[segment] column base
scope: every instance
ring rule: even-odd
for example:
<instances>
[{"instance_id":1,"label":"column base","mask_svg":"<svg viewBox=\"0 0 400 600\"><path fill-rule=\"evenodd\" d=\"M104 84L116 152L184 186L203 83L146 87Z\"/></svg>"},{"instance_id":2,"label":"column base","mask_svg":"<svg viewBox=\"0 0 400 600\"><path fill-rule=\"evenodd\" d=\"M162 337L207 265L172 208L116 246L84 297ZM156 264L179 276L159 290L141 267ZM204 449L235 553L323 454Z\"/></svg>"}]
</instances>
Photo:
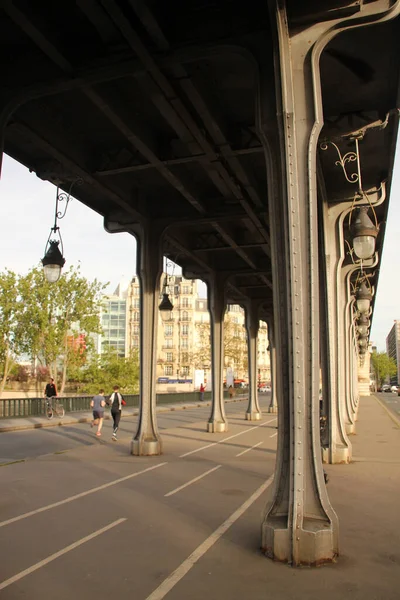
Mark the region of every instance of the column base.
<instances>
[{"instance_id":1,"label":"column base","mask_svg":"<svg viewBox=\"0 0 400 600\"><path fill-rule=\"evenodd\" d=\"M326 464L350 464L352 455L351 448L343 446L336 446L333 452L328 448L322 448L322 462Z\"/></svg>"},{"instance_id":2,"label":"column base","mask_svg":"<svg viewBox=\"0 0 400 600\"><path fill-rule=\"evenodd\" d=\"M226 422L218 421L209 421L207 424L207 431L211 433L222 432L228 431L228 425Z\"/></svg>"},{"instance_id":3,"label":"column base","mask_svg":"<svg viewBox=\"0 0 400 600\"><path fill-rule=\"evenodd\" d=\"M142 440L134 439L131 441L130 452L131 454L137 456L143 456L162 455L162 443L160 439Z\"/></svg>"},{"instance_id":4,"label":"column base","mask_svg":"<svg viewBox=\"0 0 400 600\"><path fill-rule=\"evenodd\" d=\"M276 406L269 406L268 409L268 413L271 413L276 414L278 411L278 407Z\"/></svg>"},{"instance_id":5,"label":"column base","mask_svg":"<svg viewBox=\"0 0 400 600\"><path fill-rule=\"evenodd\" d=\"M246 420L254 421L261 420L261 413L259 412L246 412L245 417Z\"/></svg>"},{"instance_id":6,"label":"column base","mask_svg":"<svg viewBox=\"0 0 400 600\"><path fill-rule=\"evenodd\" d=\"M296 530L297 556L293 557L291 543L292 535L287 526L287 519L274 517L266 519L268 520L262 524L262 549L267 557L277 561L289 563L295 566L318 566L325 563L333 562L337 555L337 548L335 548L335 544L332 524L327 521L304 519L302 530Z\"/></svg>"},{"instance_id":7,"label":"column base","mask_svg":"<svg viewBox=\"0 0 400 600\"><path fill-rule=\"evenodd\" d=\"M354 435L356 430L356 426L355 423L346 423L345 426L345 428L347 435Z\"/></svg>"}]
</instances>

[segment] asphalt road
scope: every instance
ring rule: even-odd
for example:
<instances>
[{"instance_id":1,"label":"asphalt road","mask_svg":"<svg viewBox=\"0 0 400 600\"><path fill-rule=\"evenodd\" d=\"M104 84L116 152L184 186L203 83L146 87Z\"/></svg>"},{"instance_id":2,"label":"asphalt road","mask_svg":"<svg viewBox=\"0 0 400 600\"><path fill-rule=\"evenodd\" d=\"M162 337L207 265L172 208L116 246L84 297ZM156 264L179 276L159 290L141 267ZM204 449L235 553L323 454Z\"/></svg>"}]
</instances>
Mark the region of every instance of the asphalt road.
<instances>
[{"instance_id":1,"label":"asphalt road","mask_svg":"<svg viewBox=\"0 0 400 600\"><path fill-rule=\"evenodd\" d=\"M96 446L99 442L89 424L82 423L58 427L50 427L9 432L0 432L0 464L23 459L31 459L50 454L59 453L86 446ZM204 430L211 410L210 405L200 409L196 408L162 413L158 414L157 420L160 431L173 428L182 428L190 424L195 420L204 421ZM122 416L119 435L121 439L127 436L131 437L136 430L137 417ZM244 416L248 401L239 403L226 404L225 408L227 416L242 411ZM111 439L111 420L104 420L101 441ZM265 410L269 404L270 394L261 394L260 404Z\"/></svg>"},{"instance_id":2,"label":"asphalt road","mask_svg":"<svg viewBox=\"0 0 400 600\"><path fill-rule=\"evenodd\" d=\"M399 419L400 411L400 398L397 394L386 392L380 392L375 394L395 416Z\"/></svg>"},{"instance_id":3,"label":"asphalt road","mask_svg":"<svg viewBox=\"0 0 400 600\"><path fill-rule=\"evenodd\" d=\"M4 600L26 597L32 600L55 597L59 600L107 598L117 595L119 599L161 600L169 591L168 577L175 569L179 570L176 583L184 576L190 566L186 559L199 547L199 558L249 509L256 510L257 531L250 531L256 536L252 543L259 544L259 514L264 502L260 497L271 483L276 451L276 416L265 413L261 422L244 421L246 401L226 405L230 431L220 434L209 434L204 430L210 407L160 414L158 420L164 444L164 455L157 457L132 457L129 453L129 445L135 426L133 418L123 420L118 443L111 442L111 422L105 423L103 436L98 440L87 424L54 428L0 433L1 454L8 460L13 459L22 461L1 466L0 527L0 598Z\"/></svg>"}]
</instances>

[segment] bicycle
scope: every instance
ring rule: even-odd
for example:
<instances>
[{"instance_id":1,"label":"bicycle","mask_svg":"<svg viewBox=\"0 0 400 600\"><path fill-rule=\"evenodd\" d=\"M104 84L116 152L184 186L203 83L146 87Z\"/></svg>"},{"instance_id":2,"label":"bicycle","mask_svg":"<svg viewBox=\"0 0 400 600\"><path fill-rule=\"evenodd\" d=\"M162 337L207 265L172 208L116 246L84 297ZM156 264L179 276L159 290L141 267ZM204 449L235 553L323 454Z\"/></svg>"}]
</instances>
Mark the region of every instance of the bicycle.
<instances>
[{"instance_id":1,"label":"bicycle","mask_svg":"<svg viewBox=\"0 0 400 600\"><path fill-rule=\"evenodd\" d=\"M46 407L46 415L49 420L53 418L54 414L55 413L59 418L63 418L65 414L65 410L63 406L58 400L58 399L55 400L55 404L53 407L53 399L51 398L47 398L45 399Z\"/></svg>"}]
</instances>

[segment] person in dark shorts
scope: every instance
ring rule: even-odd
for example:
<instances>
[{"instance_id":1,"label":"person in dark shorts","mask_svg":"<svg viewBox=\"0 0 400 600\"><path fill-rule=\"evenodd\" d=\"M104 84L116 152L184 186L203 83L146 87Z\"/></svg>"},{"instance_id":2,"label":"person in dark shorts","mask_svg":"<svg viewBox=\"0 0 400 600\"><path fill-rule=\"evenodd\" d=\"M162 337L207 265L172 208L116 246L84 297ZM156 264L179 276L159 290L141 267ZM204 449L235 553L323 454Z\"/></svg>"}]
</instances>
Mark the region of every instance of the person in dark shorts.
<instances>
[{"instance_id":1,"label":"person in dark shorts","mask_svg":"<svg viewBox=\"0 0 400 600\"><path fill-rule=\"evenodd\" d=\"M123 397L119 391L119 386L115 385L113 388L114 392L111 395L108 404L111 405L111 413L113 420L113 432L112 437L113 441L117 441L117 432L121 416L122 409L122 405L127 405Z\"/></svg>"},{"instance_id":2,"label":"person in dark shorts","mask_svg":"<svg viewBox=\"0 0 400 600\"><path fill-rule=\"evenodd\" d=\"M104 396L104 390L100 388L99 394L94 396L91 402L91 406L93 410L93 419L91 422L91 427L97 425L97 429L96 436L101 436L101 430L103 425L104 413L104 409L106 402Z\"/></svg>"}]
</instances>

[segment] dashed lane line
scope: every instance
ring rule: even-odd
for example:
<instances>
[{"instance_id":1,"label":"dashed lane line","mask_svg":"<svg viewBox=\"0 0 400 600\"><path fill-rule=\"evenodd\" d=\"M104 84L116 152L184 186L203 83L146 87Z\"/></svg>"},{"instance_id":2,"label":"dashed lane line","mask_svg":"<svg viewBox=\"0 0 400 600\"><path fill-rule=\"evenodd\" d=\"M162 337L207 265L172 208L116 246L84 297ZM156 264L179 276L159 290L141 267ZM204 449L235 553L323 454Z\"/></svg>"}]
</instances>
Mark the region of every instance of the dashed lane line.
<instances>
[{"instance_id":1,"label":"dashed lane line","mask_svg":"<svg viewBox=\"0 0 400 600\"><path fill-rule=\"evenodd\" d=\"M217 466L196 477L184 484L164 495L164 497L168 497L173 495L178 492L192 484L198 481L214 471L215 471L221 467L223 465L217 465Z\"/></svg>"},{"instance_id":2,"label":"dashed lane line","mask_svg":"<svg viewBox=\"0 0 400 600\"><path fill-rule=\"evenodd\" d=\"M53 561L89 541L95 538L118 525L127 520L126 518L121 518L75 542L24 570L4 581L0 583L0 590L2 590L14 583L20 580Z\"/></svg>"},{"instance_id":3,"label":"dashed lane line","mask_svg":"<svg viewBox=\"0 0 400 600\"><path fill-rule=\"evenodd\" d=\"M256 426L242 431L238 433L223 439L216 442L211 443L199 448L185 453L179 456L179 458L183 458L192 454L194 454L210 447L220 444L244 434L259 428L272 422L276 420L276 416L275 418Z\"/></svg>"},{"instance_id":4,"label":"dashed lane line","mask_svg":"<svg viewBox=\"0 0 400 600\"><path fill-rule=\"evenodd\" d=\"M250 451L255 448L261 445L264 442L260 441L262 442L259 442L253 446L244 450L235 456L238 457L239 457Z\"/></svg>"},{"instance_id":5,"label":"dashed lane line","mask_svg":"<svg viewBox=\"0 0 400 600\"><path fill-rule=\"evenodd\" d=\"M175 586L195 565L202 557L246 511L261 495L269 486L273 480L272 476L264 483L227 519L201 544L196 548L192 554L145 599L148 600L162 600Z\"/></svg>"},{"instance_id":6,"label":"dashed lane line","mask_svg":"<svg viewBox=\"0 0 400 600\"><path fill-rule=\"evenodd\" d=\"M38 514L86 496L100 491L128 480L168 464L167 462L163 462L145 469L117 479L102 485L90 489L83 492L37 509L0 522L0 528L10 524L27 518L36 514Z\"/></svg>"}]
</instances>

